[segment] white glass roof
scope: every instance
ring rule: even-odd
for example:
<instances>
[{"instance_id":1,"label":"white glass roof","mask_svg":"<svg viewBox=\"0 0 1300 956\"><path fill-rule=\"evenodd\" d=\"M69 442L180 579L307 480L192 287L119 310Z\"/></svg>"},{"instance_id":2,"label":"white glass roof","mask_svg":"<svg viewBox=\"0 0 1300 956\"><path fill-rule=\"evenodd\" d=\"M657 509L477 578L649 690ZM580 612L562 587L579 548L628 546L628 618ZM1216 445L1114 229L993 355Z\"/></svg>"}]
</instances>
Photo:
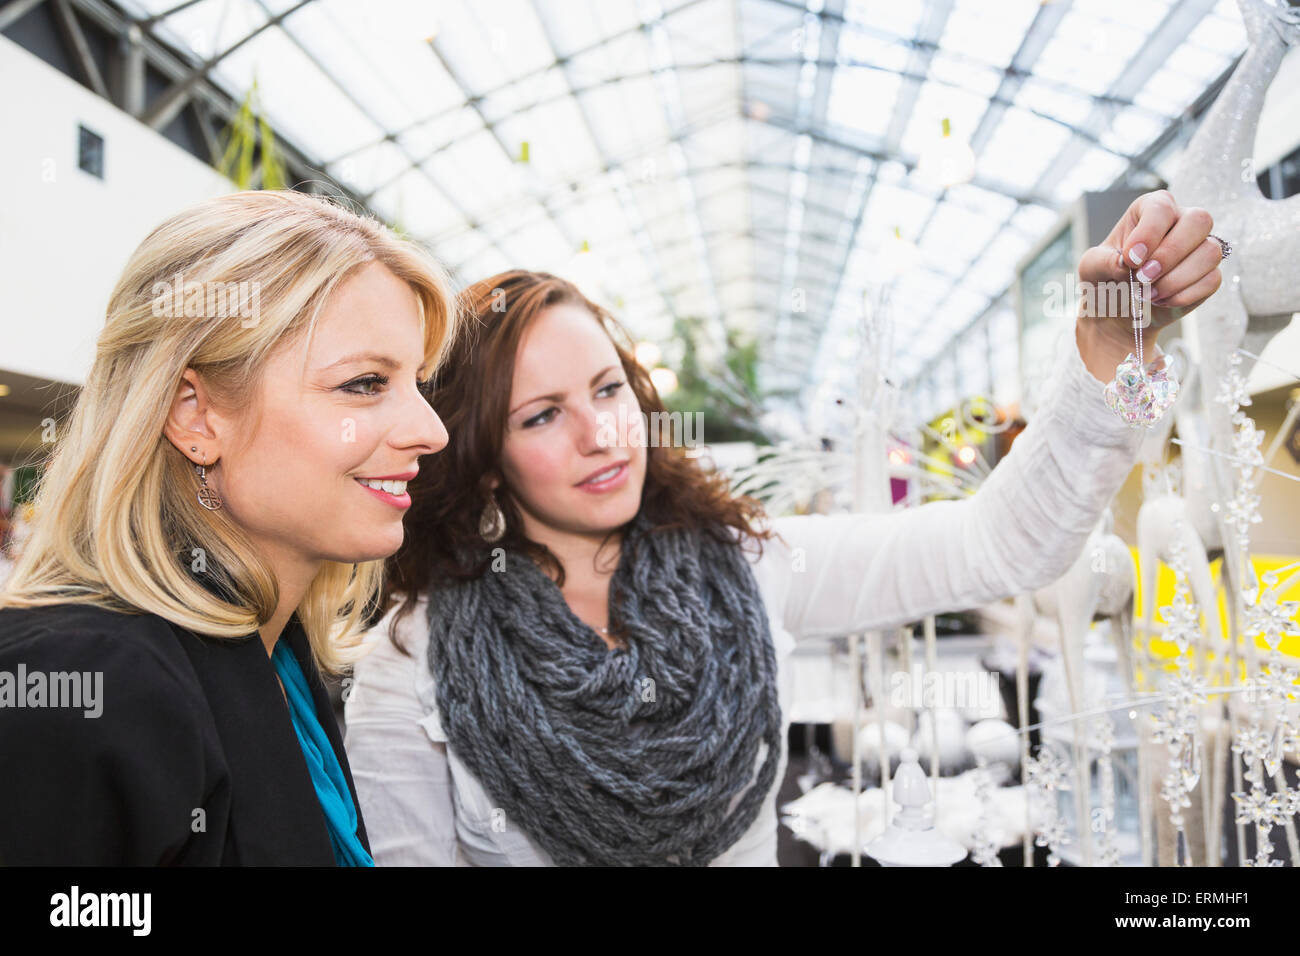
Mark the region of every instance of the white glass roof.
<instances>
[{"instance_id":1,"label":"white glass roof","mask_svg":"<svg viewBox=\"0 0 1300 956\"><path fill-rule=\"evenodd\" d=\"M255 80L269 120L323 172L429 247L466 284L509 266L550 270L578 278L590 295L611 305L638 337L667 342L674 316L699 316L760 338L765 386L811 395L817 384L844 380L865 295L883 283L896 232L918 250L893 283L893 381L913 378L978 315L1003 316L1014 266L1080 191L1110 187L1167 130L1246 47L1234 0L520 0L196 0L130 0L138 13L162 16L156 32L205 59L217 56L212 79L240 99ZM972 182L946 190L923 179L915 168L946 120L976 156Z\"/></svg>"}]
</instances>

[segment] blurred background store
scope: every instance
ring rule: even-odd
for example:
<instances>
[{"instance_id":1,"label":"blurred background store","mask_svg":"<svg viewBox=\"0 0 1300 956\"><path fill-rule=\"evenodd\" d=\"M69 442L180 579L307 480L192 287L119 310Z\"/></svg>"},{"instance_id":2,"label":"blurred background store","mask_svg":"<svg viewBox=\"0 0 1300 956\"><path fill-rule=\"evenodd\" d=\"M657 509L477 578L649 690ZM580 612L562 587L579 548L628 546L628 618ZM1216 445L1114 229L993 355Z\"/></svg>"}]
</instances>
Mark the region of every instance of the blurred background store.
<instances>
[{"instance_id":1,"label":"blurred background store","mask_svg":"<svg viewBox=\"0 0 1300 956\"><path fill-rule=\"evenodd\" d=\"M854 508L851 469L863 377L880 358L894 413L886 429L891 493L896 507L972 493L1031 415L1052 340L1073 313L1046 290L1071 281L1080 251L1100 241L1136 194L1166 186L1186 146L1248 47L1241 9L1234 0L538 0L142 0L5 0L0 3L0 419L0 580L33 517L29 504L44 456L89 366L110 289L131 250L158 221L199 199L240 188L294 188L342 197L426 245L462 285L512 266L566 275L625 322L669 407L704 423L694 454L770 493L776 511L836 511ZM1282 443L1259 487L1264 521L1251 533L1254 551L1279 565L1300 555L1300 440L1300 329L1294 322L1270 340L1246 383L1265 446ZM843 642L807 651L786 799L845 773L853 692ZM1300 55L1290 49L1269 88L1244 176L1272 200L1300 194ZM983 654L997 625L974 610L937 621L938 635L958 657ZM1114 504L1115 532L1132 545L1143 477L1137 468ZM817 848L783 829L782 862L816 862ZM773 462L788 464L772 494Z\"/></svg>"}]
</instances>

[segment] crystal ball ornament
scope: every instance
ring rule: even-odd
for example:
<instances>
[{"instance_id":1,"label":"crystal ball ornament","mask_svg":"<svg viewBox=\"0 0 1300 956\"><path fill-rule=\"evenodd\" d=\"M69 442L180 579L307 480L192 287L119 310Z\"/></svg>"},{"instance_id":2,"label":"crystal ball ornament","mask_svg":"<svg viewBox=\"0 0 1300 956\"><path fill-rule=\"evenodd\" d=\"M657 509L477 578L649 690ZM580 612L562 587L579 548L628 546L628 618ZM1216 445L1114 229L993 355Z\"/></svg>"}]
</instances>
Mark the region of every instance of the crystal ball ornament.
<instances>
[{"instance_id":1,"label":"crystal ball ornament","mask_svg":"<svg viewBox=\"0 0 1300 956\"><path fill-rule=\"evenodd\" d=\"M1178 393L1179 383L1165 354L1143 367L1131 351L1117 368L1115 378L1105 386L1104 395L1107 405L1132 428L1151 427L1174 402Z\"/></svg>"},{"instance_id":2,"label":"crystal ball ornament","mask_svg":"<svg viewBox=\"0 0 1300 956\"><path fill-rule=\"evenodd\" d=\"M1129 268L1129 283L1135 347L1117 367L1115 378L1104 387L1105 402L1132 428L1151 427L1175 401L1178 390L1178 383L1168 356L1162 354L1149 364L1145 363L1143 333L1147 321L1144 316L1144 296L1133 271Z\"/></svg>"}]
</instances>

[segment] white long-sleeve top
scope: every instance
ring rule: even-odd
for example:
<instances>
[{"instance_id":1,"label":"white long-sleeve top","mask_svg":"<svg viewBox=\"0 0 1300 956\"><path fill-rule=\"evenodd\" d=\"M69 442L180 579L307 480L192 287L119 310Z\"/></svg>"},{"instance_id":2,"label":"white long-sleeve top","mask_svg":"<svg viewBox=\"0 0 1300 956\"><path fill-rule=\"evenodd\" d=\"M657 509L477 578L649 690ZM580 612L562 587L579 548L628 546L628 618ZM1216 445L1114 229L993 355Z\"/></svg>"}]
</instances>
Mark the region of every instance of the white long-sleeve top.
<instances>
[{"instance_id":1,"label":"white long-sleeve top","mask_svg":"<svg viewBox=\"0 0 1300 956\"><path fill-rule=\"evenodd\" d=\"M777 791L784 776L792 678L789 657L796 640L891 628L942 611L967 609L1050 584L1077 558L1098 518L1134 466L1143 431L1129 428L1104 404L1102 384L1085 368L1072 330L1063 333L1047 395L1023 432L973 496L882 513L780 517L769 522L779 536L763 542L762 555L749 558L767 613L776 653L783 724L783 752L771 791L752 827L710 865L777 865ZM346 747L375 861L381 865L551 865L551 860L495 803L449 745L440 723L433 678L427 662L428 627L425 600L395 626L408 657L391 643L396 611L390 612L367 637L375 647L357 666L346 702Z\"/></svg>"}]
</instances>

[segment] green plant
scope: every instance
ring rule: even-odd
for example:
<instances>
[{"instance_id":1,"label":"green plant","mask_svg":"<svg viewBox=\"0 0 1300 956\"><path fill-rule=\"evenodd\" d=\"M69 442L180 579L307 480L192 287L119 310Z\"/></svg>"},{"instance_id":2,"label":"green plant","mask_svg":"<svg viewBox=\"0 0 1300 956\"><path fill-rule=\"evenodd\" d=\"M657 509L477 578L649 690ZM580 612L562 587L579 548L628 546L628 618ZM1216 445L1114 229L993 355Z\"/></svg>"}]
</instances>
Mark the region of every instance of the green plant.
<instances>
[{"instance_id":1,"label":"green plant","mask_svg":"<svg viewBox=\"0 0 1300 956\"><path fill-rule=\"evenodd\" d=\"M700 347L705 338L704 320L697 317L682 317L674 321L674 335L685 344L683 359L677 373L678 387L663 400L670 411L703 414L708 442L749 441L765 445L769 442L759 422L763 412L763 399L778 393L760 394L757 372L759 349L756 341L744 340L733 330L726 331L724 353L720 360L707 367L699 361Z\"/></svg>"},{"instance_id":2,"label":"green plant","mask_svg":"<svg viewBox=\"0 0 1300 956\"><path fill-rule=\"evenodd\" d=\"M277 145L273 130L261 109L257 82L255 78L252 86L244 98L236 115L224 133L224 149L221 156L213 158L215 167L230 179L238 189L284 189L288 179L286 165Z\"/></svg>"}]
</instances>

